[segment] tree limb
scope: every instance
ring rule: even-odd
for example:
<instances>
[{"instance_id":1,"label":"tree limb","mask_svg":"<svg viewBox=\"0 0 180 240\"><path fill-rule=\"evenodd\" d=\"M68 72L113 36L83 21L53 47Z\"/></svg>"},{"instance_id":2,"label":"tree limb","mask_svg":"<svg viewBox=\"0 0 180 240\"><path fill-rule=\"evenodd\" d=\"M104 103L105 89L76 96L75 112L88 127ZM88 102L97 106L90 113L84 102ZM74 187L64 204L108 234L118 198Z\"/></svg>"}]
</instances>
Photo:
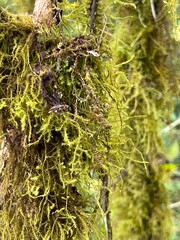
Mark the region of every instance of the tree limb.
<instances>
[{"instance_id":1,"label":"tree limb","mask_svg":"<svg viewBox=\"0 0 180 240\"><path fill-rule=\"evenodd\" d=\"M170 204L170 208L172 209L175 208L180 207L180 201Z\"/></svg>"},{"instance_id":2,"label":"tree limb","mask_svg":"<svg viewBox=\"0 0 180 240\"><path fill-rule=\"evenodd\" d=\"M91 3L90 9L91 15L90 27L90 31L93 31L95 24L96 19L97 9L98 0L92 0Z\"/></svg>"}]
</instances>

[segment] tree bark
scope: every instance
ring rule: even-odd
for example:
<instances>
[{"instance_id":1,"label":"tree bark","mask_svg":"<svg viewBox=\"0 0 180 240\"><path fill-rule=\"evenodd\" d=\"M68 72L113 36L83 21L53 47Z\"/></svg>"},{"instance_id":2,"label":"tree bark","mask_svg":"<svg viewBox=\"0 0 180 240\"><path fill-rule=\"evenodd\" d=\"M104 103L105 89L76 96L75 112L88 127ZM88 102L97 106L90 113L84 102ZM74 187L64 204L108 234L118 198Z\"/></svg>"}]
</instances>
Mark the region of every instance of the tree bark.
<instances>
[{"instance_id":1,"label":"tree bark","mask_svg":"<svg viewBox=\"0 0 180 240\"><path fill-rule=\"evenodd\" d=\"M38 24L43 22L44 23L48 25L48 26L52 24L53 20L52 5L51 0L36 0L35 3L33 13L33 20L34 24Z\"/></svg>"}]
</instances>

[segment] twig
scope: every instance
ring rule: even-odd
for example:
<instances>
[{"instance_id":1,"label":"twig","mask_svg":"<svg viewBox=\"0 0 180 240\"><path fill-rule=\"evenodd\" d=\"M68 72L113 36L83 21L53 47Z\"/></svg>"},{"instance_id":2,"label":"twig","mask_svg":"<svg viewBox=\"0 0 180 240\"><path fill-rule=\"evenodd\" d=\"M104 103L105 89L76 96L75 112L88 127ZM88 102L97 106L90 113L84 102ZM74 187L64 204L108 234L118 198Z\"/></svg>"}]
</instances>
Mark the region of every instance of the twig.
<instances>
[{"instance_id":1,"label":"twig","mask_svg":"<svg viewBox=\"0 0 180 240\"><path fill-rule=\"evenodd\" d=\"M170 208L172 209L175 208L180 207L180 201L170 204Z\"/></svg>"},{"instance_id":2,"label":"twig","mask_svg":"<svg viewBox=\"0 0 180 240\"><path fill-rule=\"evenodd\" d=\"M91 16L90 27L90 31L93 31L95 24L96 17L97 13L97 8L98 0L92 0L91 3L90 8Z\"/></svg>"},{"instance_id":3,"label":"twig","mask_svg":"<svg viewBox=\"0 0 180 240\"><path fill-rule=\"evenodd\" d=\"M102 170L103 175L102 178L102 188L100 193L100 197L99 201L102 209L103 211L106 215L106 222L107 230L108 240L112 240L112 231L111 218L109 208L109 178L108 174L106 170ZM104 144L107 149L107 161L108 161L110 153L110 148L108 144L109 143L104 143ZM106 139L106 142L108 142L108 139Z\"/></svg>"},{"instance_id":4,"label":"twig","mask_svg":"<svg viewBox=\"0 0 180 240\"><path fill-rule=\"evenodd\" d=\"M151 6L152 15L154 19L154 21L157 21L157 16L154 3L154 0L150 0Z\"/></svg>"},{"instance_id":5,"label":"twig","mask_svg":"<svg viewBox=\"0 0 180 240\"><path fill-rule=\"evenodd\" d=\"M112 230L111 219L111 215L110 217L111 212L109 211L108 210L106 217L107 222L108 236L108 240L112 240Z\"/></svg>"},{"instance_id":6,"label":"twig","mask_svg":"<svg viewBox=\"0 0 180 240\"><path fill-rule=\"evenodd\" d=\"M110 211L108 211L109 205L109 189L108 191L109 179L107 172L103 177L102 180L102 187L100 195L100 201L101 207L104 213L106 213L106 222L107 226L108 240L112 240L112 228L111 224Z\"/></svg>"},{"instance_id":7,"label":"twig","mask_svg":"<svg viewBox=\"0 0 180 240\"><path fill-rule=\"evenodd\" d=\"M102 209L104 213L106 213L108 209L108 194L109 196L108 185L109 180L108 178L108 174L105 174L102 179L102 187L100 195L100 200Z\"/></svg>"},{"instance_id":8,"label":"twig","mask_svg":"<svg viewBox=\"0 0 180 240\"><path fill-rule=\"evenodd\" d=\"M166 127L163 129L162 130L163 133L169 132L170 130L180 124L180 118L170 124Z\"/></svg>"}]
</instances>

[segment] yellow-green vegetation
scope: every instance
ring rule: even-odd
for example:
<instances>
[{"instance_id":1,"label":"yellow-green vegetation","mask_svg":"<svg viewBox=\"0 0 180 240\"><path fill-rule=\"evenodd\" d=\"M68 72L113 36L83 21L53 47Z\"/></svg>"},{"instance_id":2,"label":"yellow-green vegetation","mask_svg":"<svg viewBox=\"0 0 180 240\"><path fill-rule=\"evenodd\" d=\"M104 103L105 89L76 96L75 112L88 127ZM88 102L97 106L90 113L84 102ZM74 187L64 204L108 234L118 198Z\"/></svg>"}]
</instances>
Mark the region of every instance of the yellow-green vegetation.
<instances>
[{"instance_id":1,"label":"yellow-green vegetation","mask_svg":"<svg viewBox=\"0 0 180 240\"><path fill-rule=\"evenodd\" d=\"M168 195L164 185L167 178L168 174L164 168L162 158L159 154L162 150L162 146L160 132L160 128L168 117L172 109L173 103L173 97L177 96L179 92L179 80L175 66L176 56L176 42L173 33L175 21L175 13L177 1L136 1L120 1L116 6L117 16L121 19L114 34L116 39L112 47L115 58L120 70L125 71L131 87L129 90L124 89L124 101L127 107L128 121L129 129L126 127L126 136L131 138L135 148L142 154L141 158L135 152L131 151L131 161L125 163L127 167L126 172L128 177L124 178L123 185L117 187L112 196L114 235L114 239L138 240L147 239L170 239L170 228L171 224L170 211L168 207ZM145 167L136 160L144 159ZM128 144L125 149L128 153L130 148Z\"/></svg>"},{"instance_id":2,"label":"yellow-green vegetation","mask_svg":"<svg viewBox=\"0 0 180 240\"><path fill-rule=\"evenodd\" d=\"M1 0L0 2L0 6L5 8L9 11L13 13L22 14L22 13L27 15L28 13L31 14L33 10L33 7L35 0Z\"/></svg>"},{"instance_id":3,"label":"yellow-green vegetation","mask_svg":"<svg viewBox=\"0 0 180 240\"><path fill-rule=\"evenodd\" d=\"M105 239L112 240L109 205L109 193L112 192L111 197L113 240L169 239L170 229L170 212L168 208L168 197L164 184L167 174L158 155L162 149L161 138L159 134L160 127L173 105L173 97L179 92L175 66L175 40L172 35L174 27L176 2L142 1L113 1L109 4L105 1L89 0L72 2L65 0L59 1L57 8L63 9L63 20L58 24L47 27L44 23L34 26L31 17L14 15L1 8L0 15L0 130L1 137L0 168L1 179L0 188L0 239L5 240L57 240L100 240Z\"/></svg>"},{"instance_id":4,"label":"yellow-green vegetation","mask_svg":"<svg viewBox=\"0 0 180 240\"><path fill-rule=\"evenodd\" d=\"M106 84L108 73L105 66L108 56L99 37L95 34L89 34L90 30L83 34L76 33L76 37L72 37L69 25L62 24L48 28L44 26L34 27L30 17L12 15L0 8L0 50L1 54L0 63L0 98L1 120L1 140L3 148L1 174L0 239L17 239L26 240L35 239L39 240L58 239L64 240L71 239L104 239L106 235L104 218L107 210L107 203L103 200L107 194L107 174L110 163L110 125L107 120L109 105L108 84ZM70 21L66 15L65 23ZM94 26L93 30L99 29Z\"/></svg>"}]
</instances>

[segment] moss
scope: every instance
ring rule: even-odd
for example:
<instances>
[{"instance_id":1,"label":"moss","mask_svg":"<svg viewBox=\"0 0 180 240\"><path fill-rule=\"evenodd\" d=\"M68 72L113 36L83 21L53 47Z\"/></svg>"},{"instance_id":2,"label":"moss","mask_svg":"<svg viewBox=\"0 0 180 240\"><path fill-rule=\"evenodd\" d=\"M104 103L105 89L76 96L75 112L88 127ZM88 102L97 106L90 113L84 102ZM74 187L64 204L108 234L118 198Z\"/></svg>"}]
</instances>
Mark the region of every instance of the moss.
<instances>
[{"instance_id":1,"label":"moss","mask_svg":"<svg viewBox=\"0 0 180 240\"><path fill-rule=\"evenodd\" d=\"M128 175L123 184L119 183L116 190L112 195L113 216L114 230L114 239L169 239L171 230L170 211L168 207L169 198L164 185L164 179L168 178L168 175L159 162L158 158L162 151L162 145L160 133L160 129L164 124L173 108L174 101L174 97L179 95L179 78L175 69L177 43L173 34L173 28L174 10L176 7L176 1L162 2L154 1L154 5L156 12L156 16L153 16L151 1L123 1L116 5L117 16L121 18L121 23L118 22L117 31L114 31L114 36L116 40L112 45L114 59L118 65L120 71L126 72L126 76L130 84L128 90L123 86L124 78L119 78L119 89L124 91L124 101L128 118L126 123L130 127L125 129L126 137L132 139L133 147L127 142L125 149L129 154L131 160L124 163L127 169L126 175ZM144 166L138 162L144 160ZM131 149L137 149L138 151L130 150Z\"/></svg>"},{"instance_id":2,"label":"moss","mask_svg":"<svg viewBox=\"0 0 180 240\"><path fill-rule=\"evenodd\" d=\"M105 63L101 56L106 53L100 50L96 37L91 35L80 35L74 38L60 31L61 26L54 26L50 29L34 27L29 17L21 17L12 15L1 8L0 13L1 18L0 23L1 32L0 45L1 56L0 69L0 99L2 140L5 144L6 157L4 156L4 167L1 173L1 186L3 190L1 194L0 223L0 239L65 239L101 239L106 235L103 220L104 214L99 203L102 181L101 181L109 166L107 159L107 151L110 127L107 118L109 108L107 98L107 87L105 73L103 69Z\"/></svg>"},{"instance_id":3,"label":"moss","mask_svg":"<svg viewBox=\"0 0 180 240\"><path fill-rule=\"evenodd\" d=\"M173 11L168 11L173 5L156 3L157 17L152 14L150 1L120 1L111 5L104 1L97 1L96 14L92 13L92 1L70 3L65 1L58 4L64 14L63 21L59 25L34 27L30 17L13 15L0 8L0 107L1 113L0 124L2 151L1 178L0 235L1 239L58 239L65 240L104 239L111 236L108 202L109 192L119 179L129 173L129 177L125 179L123 189L117 187L112 196L116 196L117 202L113 204L119 210L113 211L114 239L150 239L168 239L170 213L168 207L168 197L163 184L167 174L158 162L158 155L162 148L159 130L172 105L173 96L179 93L177 76L173 74L175 57L171 63L176 43L171 36ZM96 16L93 28L91 28L92 16ZM111 27L117 20L117 30ZM118 13L114 18L111 10ZM110 50L108 41L113 41ZM110 20L106 17L110 13ZM125 168L125 173L120 171Z\"/></svg>"}]
</instances>

